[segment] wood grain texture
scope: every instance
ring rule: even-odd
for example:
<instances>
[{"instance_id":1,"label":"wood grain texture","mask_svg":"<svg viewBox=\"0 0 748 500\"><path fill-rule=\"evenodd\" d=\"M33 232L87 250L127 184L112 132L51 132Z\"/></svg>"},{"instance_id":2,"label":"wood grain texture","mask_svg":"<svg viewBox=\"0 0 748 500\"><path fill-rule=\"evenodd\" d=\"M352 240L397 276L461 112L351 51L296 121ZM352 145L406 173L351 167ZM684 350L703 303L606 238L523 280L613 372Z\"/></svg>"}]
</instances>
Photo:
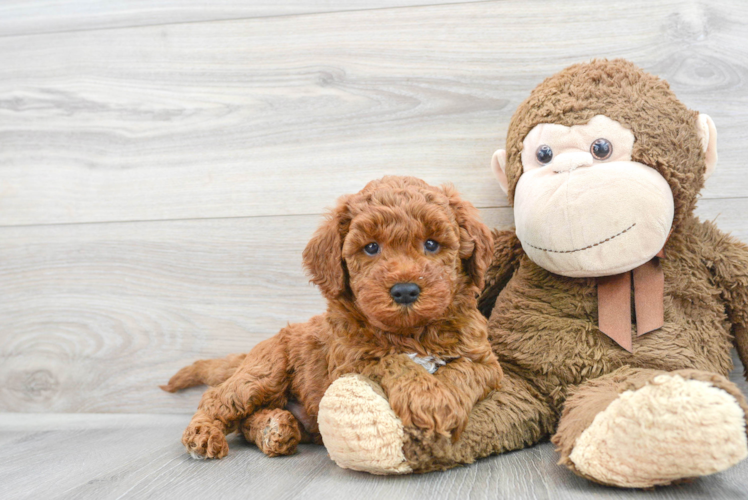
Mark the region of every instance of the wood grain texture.
<instances>
[{"instance_id":1,"label":"wood grain texture","mask_svg":"<svg viewBox=\"0 0 748 500\"><path fill-rule=\"evenodd\" d=\"M481 209L485 221L496 228L511 225L512 214L487 168L492 151L501 146L512 111L542 79L571 63L595 57L626 57L668 80L686 105L712 115L720 133L720 165L704 191L697 213L748 242L748 207L743 152L748 146L748 31L745 26L748 4L739 0L704 2L679 0L575 1L510 0L443 5L445 0L204 1L193 0L133 1L53 0L42 2L10 0L0 4L0 411L0 417L0 498L305 498L458 498L609 499L744 498L748 487L748 460L723 473L680 486L644 492L607 489L578 478L560 466L549 442L440 474L383 478L339 469L321 447L303 446L294 457L270 459L233 437L231 455L220 462L197 462L186 457L178 440L202 392L199 387L174 396L156 389L178 368L198 358L245 352L290 321L303 321L324 310L324 302L302 273L300 255L324 208L384 173L417 175L432 183L452 182ZM739 362L730 377L748 394Z\"/></svg>"},{"instance_id":2,"label":"wood grain texture","mask_svg":"<svg viewBox=\"0 0 748 500\"><path fill-rule=\"evenodd\" d=\"M302 272L301 253L321 217L313 216L18 227L0 228L0 326L0 411L147 412L168 412L193 409L194 398L166 398L156 385L164 383L178 368L199 358L223 356L232 352L245 352L290 322L304 321L325 311L324 301ZM509 209L484 209L485 221L495 227L512 223Z\"/></svg>"},{"instance_id":3,"label":"wood grain texture","mask_svg":"<svg viewBox=\"0 0 748 500\"><path fill-rule=\"evenodd\" d=\"M148 415L0 414L0 480L4 499L94 499L250 498L254 500L379 498L408 499L457 498L468 500L505 498L518 499L622 499L645 498L649 500L722 499L744 499L748 484L748 459L724 472L699 479L691 483L648 491L634 491L602 487L578 477L556 463L557 455L548 442L520 451L487 458L469 466L431 474L394 477L382 477L340 469L329 458L322 446L302 445L296 455L271 459L235 436L230 438L231 454L219 461L199 461L189 458L179 442L179 436L189 420L188 415Z\"/></svg>"},{"instance_id":4,"label":"wood grain texture","mask_svg":"<svg viewBox=\"0 0 748 500\"><path fill-rule=\"evenodd\" d=\"M200 358L222 356L234 352L247 352L258 342L274 334L288 322L304 321L324 311L324 302L316 289L308 284L301 267L301 252L320 219L317 215L206 220L84 224L0 228L0 326L0 411L142 412L147 413L189 411L195 407L200 390L169 397L156 388L182 366ZM699 212L705 218L716 219L722 228L748 241L748 199L701 201ZM509 208L482 209L483 218L490 227L507 227L513 222Z\"/></svg>"},{"instance_id":5,"label":"wood grain texture","mask_svg":"<svg viewBox=\"0 0 748 500\"><path fill-rule=\"evenodd\" d=\"M305 214L317 213L339 194L356 190L366 181L387 173L411 174L437 182L451 181L479 207L506 206L487 168L493 150L503 146L507 124L515 108L542 79L569 64L595 57L626 57L668 80L685 104L710 114L720 129L720 165L704 191L704 199L745 196L744 151L748 146L748 51L748 34L743 21L748 15L748 3L737 0L717 2L631 0L608 2L601 8L596 0L556 3L534 0L502 1L188 24L0 38L0 225L10 225Z\"/></svg>"},{"instance_id":6,"label":"wood grain texture","mask_svg":"<svg viewBox=\"0 0 748 500\"><path fill-rule=\"evenodd\" d=\"M250 1L232 0L213 0L207 3L203 0L105 0L54 0L41 2L24 0L4 0L0 6L0 36L25 35L97 29L105 29L180 23L189 23L263 17L326 13L331 12L456 3L452 0L257 0ZM461 3L484 0L463 0Z\"/></svg>"}]
</instances>

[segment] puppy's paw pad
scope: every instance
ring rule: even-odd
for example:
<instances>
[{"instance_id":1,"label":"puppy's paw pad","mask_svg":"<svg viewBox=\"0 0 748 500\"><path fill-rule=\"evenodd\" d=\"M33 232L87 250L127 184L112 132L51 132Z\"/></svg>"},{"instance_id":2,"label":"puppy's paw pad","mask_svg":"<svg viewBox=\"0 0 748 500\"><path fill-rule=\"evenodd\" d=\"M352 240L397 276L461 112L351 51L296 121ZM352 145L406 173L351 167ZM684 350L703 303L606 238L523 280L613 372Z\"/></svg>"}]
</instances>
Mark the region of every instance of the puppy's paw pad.
<instances>
[{"instance_id":1,"label":"puppy's paw pad","mask_svg":"<svg viewBox=\"0 0 748 500\"><path fill-rule=\"evenodd\" d=\"M263 428L259 430L254 443L268 456L271 457L290 455L294 454L301 439L301 433L298 424L292 416L285 412L279 412L267 419Z\"/></svg>"},{"instance_id":2,"label":"puppy's paw pad","mask_svg":"<svg viewBox=\"0 0 748 500\"><path fill-rule=\"evenodd\" d=\"M640 389L623 393L595 418L593 422L578 438L570 457L578 471L603 483L617 486L642 488L668 484L680 479L702 476L725 470L748 456L748 446L744 413L739 404L730 394L703 381L684 379L678 375L661 375Z\"/></svg>"},{"instance_id":3,"label":"puppy's paw pad","mask_svg":"<svg viewBox=\"0 0 748 500\"><path fill-rule=\"evenodd\" d=\"M190 426L185 431L183 435L182 442L190 456L197 459L212 458L222 458L228 454L228 445L222 430L204 426Z\"/></svg>"},{"instance_id":4,"label":"puppy's paw pad","mask_svg":"<svg viewBox=\"0 0 748 500\"><path fill-rule=\"evenodd\" d=\"M359 374L339 378L329 387L320 403L318 419L319 428L330 457L341 467L377 474L402 474L411 472L411 468L407 463L403 452L404 434L402 422L392 410L380 387Z\"/></svg>"}]
</instances>

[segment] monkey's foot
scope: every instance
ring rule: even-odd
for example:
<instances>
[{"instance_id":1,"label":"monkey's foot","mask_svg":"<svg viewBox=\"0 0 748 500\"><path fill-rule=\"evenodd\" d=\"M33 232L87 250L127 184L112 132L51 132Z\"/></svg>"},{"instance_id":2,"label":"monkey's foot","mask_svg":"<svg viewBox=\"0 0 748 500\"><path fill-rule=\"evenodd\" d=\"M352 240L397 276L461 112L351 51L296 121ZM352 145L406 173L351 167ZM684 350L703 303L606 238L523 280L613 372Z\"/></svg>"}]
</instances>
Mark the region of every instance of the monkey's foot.
<instances>
[{"instance_id":1,"label":"monkey's foot","mask_svg":"<svg viewBox=\"0 0 748 500\"><path fill-rule=\"evenodd\" d=\"M626 487L643 488L669 484L676 481L715 473L726 469L744 459L748 454L745 414L738 401L731 394L706 381L686 379L676 374L664 374L655 377L641 388L623 393L594 418L593 422L577 439L569 456L577 471L587 477L604 484Z\"/></svg>"},{"instance_id":2,"label":"monkey's foot","mask_svg":"<svg viewBox=\"0 0 748 500\"><path fill-rule=\"evenodd\" d=\"M412 472L403 452L404 434L402 422L393 411L381 388L362 375L347 375L336 380L327 390L320 403L318 418L319 429L330 457L341 467L382 475L389 474L403 474Z\"/></svg>"}]
</instances>

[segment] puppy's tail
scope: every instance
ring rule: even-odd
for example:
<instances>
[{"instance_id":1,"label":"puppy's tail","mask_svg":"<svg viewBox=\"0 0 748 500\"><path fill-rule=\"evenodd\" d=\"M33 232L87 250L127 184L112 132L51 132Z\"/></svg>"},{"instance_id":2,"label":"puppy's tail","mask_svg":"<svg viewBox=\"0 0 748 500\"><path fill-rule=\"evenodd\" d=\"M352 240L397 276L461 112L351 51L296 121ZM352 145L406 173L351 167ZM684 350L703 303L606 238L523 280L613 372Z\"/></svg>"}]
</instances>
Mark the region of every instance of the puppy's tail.
<instances>
[{"instance_id":1,"label":"puppy's tail","mask_svg":"<svg viewBox=\"0 0 748 500\"><path fill-rule=\"evenodd\" d=\"M181 369L169 380L168 384L159 386L162 390L173 393L186 388L206 384L210 386L215 386L220 384L232 376L245 359L247 354L231 354L225 358L217 359L199 360L192 364Z\"/></svg>"}]
</instances>

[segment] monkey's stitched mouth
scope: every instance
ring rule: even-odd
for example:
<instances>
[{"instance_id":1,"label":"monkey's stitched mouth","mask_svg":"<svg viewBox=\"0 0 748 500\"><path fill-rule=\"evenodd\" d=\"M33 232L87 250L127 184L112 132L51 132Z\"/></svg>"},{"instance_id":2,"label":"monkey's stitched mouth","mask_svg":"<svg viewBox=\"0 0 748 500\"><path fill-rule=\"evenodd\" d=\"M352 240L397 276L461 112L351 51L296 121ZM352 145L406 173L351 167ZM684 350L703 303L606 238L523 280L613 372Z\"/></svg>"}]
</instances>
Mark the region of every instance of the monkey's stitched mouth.
<instances>
[{"instance_id":1,"label":"monkey's stitched mouth","mask_svg":"<svg viewBox=\"0 0 748 500\"><path fill-rule=\"evenodd\" d=\"M565 254L578 252L586 250L595 247L599 246L614 239L619 236L627 232L636 226L636 223L633 223L632 225L616 234L598 242L584 247L571 250L558 250L548 249L540 247L527 243L527 245L535 249L547 252Z\"/></svg>"}]
</instances>

